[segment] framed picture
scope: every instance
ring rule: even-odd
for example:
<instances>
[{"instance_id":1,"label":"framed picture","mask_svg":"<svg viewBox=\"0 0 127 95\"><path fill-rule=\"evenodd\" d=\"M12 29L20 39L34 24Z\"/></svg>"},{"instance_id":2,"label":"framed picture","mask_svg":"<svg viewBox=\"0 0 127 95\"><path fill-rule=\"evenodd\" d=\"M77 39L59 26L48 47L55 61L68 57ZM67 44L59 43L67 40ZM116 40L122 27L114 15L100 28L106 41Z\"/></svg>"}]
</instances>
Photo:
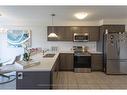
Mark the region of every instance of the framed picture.
<instances>
[{"instance_id":1,"label":"framed picture","mask_svg":"<svg viewBox=\"0 0 127 95\"><path fill-rule=\"evenodd\" d=\"M22 47L22 44L28 45L26 46L29 47L31 46L31 30L7 30L7 38L8 46L11 47Z\"/></svg>"}]
</instances>

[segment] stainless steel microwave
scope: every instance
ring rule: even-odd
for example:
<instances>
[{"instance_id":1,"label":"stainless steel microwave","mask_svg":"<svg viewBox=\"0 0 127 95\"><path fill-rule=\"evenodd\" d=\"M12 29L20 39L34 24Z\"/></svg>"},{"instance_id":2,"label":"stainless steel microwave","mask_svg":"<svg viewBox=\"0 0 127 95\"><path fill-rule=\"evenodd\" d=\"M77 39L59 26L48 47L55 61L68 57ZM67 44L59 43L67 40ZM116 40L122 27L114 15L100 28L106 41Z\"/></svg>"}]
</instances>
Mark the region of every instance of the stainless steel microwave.
<instances>
[{"instance_id":1,"label":"stainless steel microwave","mask_svg":"<svg viewBox=\"0 0 127 95\"><path fill-rule=\"evenodd\" d=\"M89 40L89 34L87 33L82 34L78 33L74 33L74 42L84 42Z\"/></svg>"}]
</instances>

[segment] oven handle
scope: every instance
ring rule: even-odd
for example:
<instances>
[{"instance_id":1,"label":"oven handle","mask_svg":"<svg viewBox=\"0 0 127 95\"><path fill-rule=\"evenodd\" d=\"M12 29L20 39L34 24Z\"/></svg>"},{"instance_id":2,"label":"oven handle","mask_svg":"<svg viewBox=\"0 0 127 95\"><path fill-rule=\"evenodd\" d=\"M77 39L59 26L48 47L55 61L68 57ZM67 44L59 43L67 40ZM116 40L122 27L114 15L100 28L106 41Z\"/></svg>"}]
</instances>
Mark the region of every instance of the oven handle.
<instances>
[{"instance_id":1,"label":"oven handle","mask_svg":"<svg viewBox=\"0 0 127 95\"><path fill-rule=\"evenodd\" d=\"M91 57L91 55L74 55L75 57L78 56L76 57L82 56Z\"/></svg>"}]
</instances>

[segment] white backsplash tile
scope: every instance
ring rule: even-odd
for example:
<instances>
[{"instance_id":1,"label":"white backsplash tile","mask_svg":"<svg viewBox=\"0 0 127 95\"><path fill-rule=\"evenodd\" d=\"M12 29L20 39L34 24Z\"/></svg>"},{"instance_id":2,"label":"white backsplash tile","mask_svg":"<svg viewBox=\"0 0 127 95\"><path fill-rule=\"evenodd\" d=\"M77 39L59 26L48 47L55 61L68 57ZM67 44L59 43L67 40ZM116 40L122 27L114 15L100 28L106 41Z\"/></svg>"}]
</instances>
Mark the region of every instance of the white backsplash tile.
<instances>
[{"instance_id":1,"label":"white backsplash tile","mask_svg":"<svg viewBox=\"0 0 127 95\"><path fill-rule=\"evenodd\" d=\"M88 46L90 50L95 51L96 51L96 42L50 42L48 41L44 43L42 47L42 48L46 48L51 50L51 47L58 47L58 51L68 51L72 49L74 45L75 46Z\"/></svg>"}]
</instances>

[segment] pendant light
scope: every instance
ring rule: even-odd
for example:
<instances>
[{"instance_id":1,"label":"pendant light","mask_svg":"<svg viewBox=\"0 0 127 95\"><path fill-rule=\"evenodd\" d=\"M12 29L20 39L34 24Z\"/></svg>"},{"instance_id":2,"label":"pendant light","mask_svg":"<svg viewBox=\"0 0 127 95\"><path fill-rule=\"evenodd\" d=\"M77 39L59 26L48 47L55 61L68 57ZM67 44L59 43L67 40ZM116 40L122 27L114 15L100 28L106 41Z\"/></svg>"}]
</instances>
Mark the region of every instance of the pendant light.
<instances>
[{"instance_id":1,"label":"pendant light","mask_svg":"<svg viewBox=\"0 0 127 95\"><path fill-rule=\"evenodd\" d=\"M53 22L53 18L55 15L56 14L51 14L52 18L52 30L50 31L52 31L48 36L48 37L53 38L57 38L58 37L54 32L54 27Z\"/></svg>"}]
</instances>

